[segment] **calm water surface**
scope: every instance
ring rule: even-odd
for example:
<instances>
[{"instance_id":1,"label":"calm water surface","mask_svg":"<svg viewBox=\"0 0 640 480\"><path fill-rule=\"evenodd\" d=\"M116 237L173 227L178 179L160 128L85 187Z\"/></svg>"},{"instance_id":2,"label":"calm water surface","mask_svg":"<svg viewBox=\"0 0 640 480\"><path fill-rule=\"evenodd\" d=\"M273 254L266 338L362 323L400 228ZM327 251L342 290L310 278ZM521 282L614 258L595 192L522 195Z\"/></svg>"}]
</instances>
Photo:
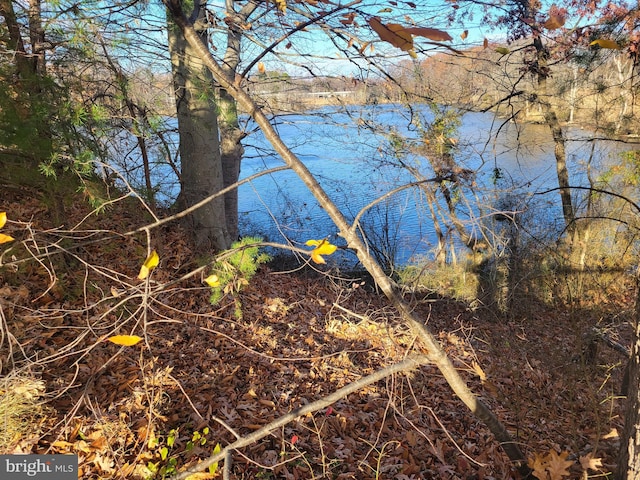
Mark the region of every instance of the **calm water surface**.
<instances>
[{"instance_id":1,"label":"calm water surface","mask_svg":"<svg viewBox=\"0 0 640 480\"><path fill-rule=\"evenodd\" d=\"M395 166L384 136L392 127L404 135L415 136L408 117L395 106L386 105L364 108L354 107L349 113L337 113L328 108L312 114L286 116L279 119L277 128L281 136L317 178L348 219L352 219L361 208L388 191L413 179L408 173ZM458 214L474 229L485 223L496 205L504 205L497 199L518 198L519 207L544 212L544 229L560 228L562 222L557 192L532 198L531 193L544 191L557 185L552 139L548 127L541 125L518 125L497 119L490 113L466 113L457 136L458 148L455 157L459 165L477 172L475 185L464 192L472 206L460 201ZM242 231L257 233L272 241L301 243L310 238L329 238L340 245L335 226L292 171L285 171L262 177L240 187L240 217ZM396 262L402 264L417 256L432 254L436 243L434 229L426 202L417 189L407 190L380 204L363 217L363 229L370 238L388 236L398 247L394 253ZM577 129L568 129L568 162L573 186L587 186L586 168L589 163L596 172L615 160L622 147L611 141L591 141L590 133ZM241 178L284 164L258 132L246 138L246 155L242 165ZM413 158L427 179L432 175L424 159ZM380 134L367 127L375 125L388 125ZM413 113L432 118L426 110ZM496 180L496 168L502 177Z\"/></svg>"}]
</instances>

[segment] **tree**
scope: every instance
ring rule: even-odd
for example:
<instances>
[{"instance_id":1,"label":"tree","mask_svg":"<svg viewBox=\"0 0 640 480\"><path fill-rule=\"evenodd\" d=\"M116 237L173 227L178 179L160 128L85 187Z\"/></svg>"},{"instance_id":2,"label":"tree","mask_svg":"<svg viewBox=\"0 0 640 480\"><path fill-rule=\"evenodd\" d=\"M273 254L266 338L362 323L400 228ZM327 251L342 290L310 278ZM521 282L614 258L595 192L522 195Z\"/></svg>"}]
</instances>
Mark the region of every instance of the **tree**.
<instances>
[{"instance_id":1,"label":"tree","mask_svg":"<svg viewBox=\"0 0 640 480\"><path fill-rule=\"evenodd\" d=\"M526 70L536 78L537 88L532 97L541 106L545 121L549 125L555 144L556 169L564 219L569 244L572 249L571 266L582 269L584 256L587 246L589 223L580 224L577 209L572 199L572 193L566 161L565 143L566 139L556 111L550 101L548 85L554 59L550 48L545 43L545 38L554 43L555 61L575 58L580 47L594 49L623 50L636 68L639 64L640 36L638 29L639 10L637 5L630 7L625 2L609 2L603 8L596 2L576 2L561 8L553 4L546 13L541 12L541 3L516 0L494 5L494 13L487 11L484 16L494 25L508 28L509 40L530 38L533 51L525 65ZM638 435L640 420L640 337L638 307L640 300L638 296L634 321L634 330L629 367L629 388L627 399L625 425L617 471L617 478L624 480L638 477L640 473L640 439ZM583 27L578 21L573 28L563 28L571 15L582 20L589 18L594 22ZM621 64L617 63L617 70L622 82ZM624 99L621 115L626 111L627 103ZM476 1L472 0L468 3L476 6ZM640 286L635 287L640 293Z\"/></svg>"},{"instance_id":2,"label":"tree","mask_svg":"<svg viewBox=\"0 0 640 480\"><path fill-rule=\"evenodd\" d=\"M632 344L628 367L628 389L626 393L626 404L625 427L622 433L616 479L621 480L634 479L640 477L640 360L640 284L636 285L637 293L634 320L634 340Z\"/></svg>"},{"instance_id":3,"label":"tree","mask_svg":"<svg viewBox=\"0 0 640 480\"><path fill-rule=\"evenodd\" d=\"M410 307L396 290L392 281L368 252L366 245L356 232L355 225L350 225L307 168L283 142L265 115L249 94L236 84L229 81L221 67L210 54L200 35L196 32L193 22L186 18L182 10L179 0L163 0L176 24L180 27L185 40L211 72L218 83L232 95L244 110L248 111L289 168L297 174L324 208L339 229L349 248L353 249L363 265L372 276L379 287L402 316L406 323L424 344L429 359L436 365L455 393L472 412L489 427L508 455L524 475L528 475L530 471L524 456L506 429L483 401L473 394L452 363L437 340L420 319L412 312ZM198 469L203 470L222 456L215 454L206 461L198 465Z\"/></svg>"},{"instance_id":4,"label":"tree","mask_svg":"<svg viewBox=\"0 0 640 480\"><path fill-rule=\"evenodd\" d=\"M389 277L369 255L364 240L357 230L357 220L351 223L347 221L305 166L280 139L264 112L243 87L244 75L237 76L241 50L239 42L248 17L261 3L248 2L247 16L236 19L233 8L226 2L228 17L223 28L233 46L230 54L218 59L212 57L206 28L200 28L200 24L209 22L203 8L196 6L188 19L179 0L166 0L167 5L179 28L171 28L169 37L173 60L183 161L183 200L186 208L200 201L207 203L193 213L193 231L201 248L221 248L229 239L228 201L222 204L219 194L225 187L232 188L237 185L238 164L233 160L229 175L225 179L223 160L225 150L234 159L241 157L240 132L238 126L236 101L242 110L249 112L282 157L286 165L297 173L332 217L346 242L346 247L353 250L416 336L422 341L428 353L427 360L436 364L455 392L475 415L489 426L510 457L525 475L529 473L523 454L513 442L508 432L483 402L473 395L433 335L424 325L424 319L417 317ZM414 54L413 34L444 39L444 32L418 27L406 27L354 10L341 17L343 25L354 25L356 14L362 16L377 35L392 45ZM287 43L291 32L300 32L313 23L328 20L328 13L314 9L315 0L297 4L308 20L294 27L287 24L281 15L288 5L284 2L264 3L286 33L269 45ZM130 284L126 275L108 273L112 281L117 279L130 300L144 296L144 305L127 319L136 318L136 322L146 321L148 300L166 290L173 280L163 283ZM452 145L445 142L434 145L439 151L428 152L434 163L432 167L442 177L458 174L452 158ZM378 59L365 56L366 41L354 47L345 42L351 60L373 62ZM433 183L442 186L448 208L453 204L450 187L440 178ZM109 314L124 305L123 293L111 287L112 298L118 305ZM163 219L126 235L147 232L169 220ZM224 124L229 127L229 148L219 144L218 129L224 144ZM160 262L156 254L148 257L154 261L145 261L146 273ZM444 135L445 129L426 134L430 141ZM345 32L331 27L333 38L344 38ZM401 368L415 367L422 361L408 360ZM193 163L201 156L209 151L213 153L202 163ZM194 135L200 135L193 150L190 141ZM224 98L229 100L229 110L223 109ZM127 323L118 318L117 329ZM187 275L191 277L203 271L199 269ZM128 87L125 80L121 89L125 93ZM431 181L418 175L419 182ZM244 443L256 437L245 437ZM268 45L262 52L270 51ZM217 209L209 210L213 204ZM283 420L290 420L293 414ZM250 62L246 72L254 62ZM141 310L143 315L136 317Z\"/></svg>"},{"instance_id":5,"label":"tree","mask_svg":"<svg viewBox=\"0 0 640 480\"><path fill-rule=\"evenodd\" d=\"M198 55L177 30L176 26L169 22L169 49L171 56L178 125L181 166L181 191L178 203L183 209L188 208L214 193L221 191L224 187L223 168L220 147L219 130L215 86L211 75ZM204 251L227 249L231 244L232 238L227 227L227 217L224 197L217 197L202 207L195 210L189 217L189 224L197 249ZM196 1L192 16L197 19L202 18L206 13ZM204 30L199 35L207 35Z\"/></svg>"},{"instance_id":6,"label":"tree","mask_svg":"<svg viewBox=\"0 0 640 480\"><path fill-rule=\"evenodd\" d=\"M69 199L66 193L74 191L80 184L83 176L90 177L93 173L91 163L95 153L95 147L77 127L74 110L70 106L68 88L49 72L57 39L45 29L47 21L42 12L43 2L39 0L30 1L28 8L17 2L2 0L0 4L0 53L3 57L0 66L0 155L3 165L0 175L3 184L26 186L42 194L52 213L54 222L64 223L64 202ZM48 178L37 175L36 170L44 173Z\"/></svg>"}]
</instances>

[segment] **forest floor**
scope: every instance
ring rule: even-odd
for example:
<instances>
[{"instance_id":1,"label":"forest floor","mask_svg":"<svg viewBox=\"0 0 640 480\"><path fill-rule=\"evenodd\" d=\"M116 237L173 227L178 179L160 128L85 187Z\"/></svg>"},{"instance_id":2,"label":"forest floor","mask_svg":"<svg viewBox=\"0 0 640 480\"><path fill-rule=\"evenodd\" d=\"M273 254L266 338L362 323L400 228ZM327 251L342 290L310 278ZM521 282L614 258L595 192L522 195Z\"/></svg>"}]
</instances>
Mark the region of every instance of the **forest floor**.
<instances>
[{"instance_id":1,"label":"forest floor","mask_svg":"<svg viewBox=\"0 0 640 480\"><path fill-rule=\"evenodd\" d=\"M80 457L80 478L161 478L207 457L218 443L223 447L288 413L414 353L424 353L420 344L374 287L357 278L348 278L336 270L284 272L265 266L235 298L228 296L216 307L209 303L210 292L200 276L187 275L203 262L193 258L181 228L165 227L151 231L151 244L161 259L148 282L135 278L147 252L146 234L122 236L140 224L131 209L114 209L102 215L86 217L86 207L72 206L68 212L75 228L54 229L39 202L17 194L0 203L10 220L2 231L16 238L15 243L0 246L4 266L0 267L0 349L4 386L0 391L7 398L18 381L32 379L36 384L22 386L23 400L38 399L31 412L23 413L30 426L4 441L4 453L74 453ZM406 298L442 344L471 387L495 412L538 472L553 480L565 478L603 478L614 468L622 425L620 388L625 357L602 343L597 352L589 349L588 332L598 326L628 346L635 289L618 281L584 296L580 304L546 303L532 296L517 301L515 310L500 318L486 309L475 309L454 300L413 293ZM228 471L233 479L499 479L520 478L494 438L454 395L436 368L429 365L388 377L311 414L305 415L234 453ZM134 346L118 346L104 339L116 333L137 333L145 340ZM193 478L222 478L223 462L213 476L205 473Z\"/></svg>"}]
</instances>

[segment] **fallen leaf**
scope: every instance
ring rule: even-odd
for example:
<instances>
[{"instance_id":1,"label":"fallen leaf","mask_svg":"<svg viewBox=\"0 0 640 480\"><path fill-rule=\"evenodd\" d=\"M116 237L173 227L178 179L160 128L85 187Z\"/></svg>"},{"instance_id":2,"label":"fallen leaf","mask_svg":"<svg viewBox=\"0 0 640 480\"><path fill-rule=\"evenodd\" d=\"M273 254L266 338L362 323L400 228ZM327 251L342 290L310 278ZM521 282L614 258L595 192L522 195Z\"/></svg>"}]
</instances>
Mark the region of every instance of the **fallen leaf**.
<instances>
[{"instance_id":1,"label":"fallen leaf","mask_svg":"<svg viewBox=\"0 0 640 480\"><path fill-rule=\"evenodd\" d=\"M6 212L0 212L0 228L4 227L4 224L5 226L7 220L7 216Z\"/></svg>"},{"instance_id":2,"label":"fallen leaf","mask_svg":"<svg viewBox=\"0 0 640 480\"><path fill-rule=\"evenodd\" d=\"M215 475L209 472L196 472L186 477L186 480L206 480L213 479Z\"/></svg>"},{"instance_id":3,"label":"fallen leaf","mask_svg":"<svg viewBox=\"0 0 640 480\"><path fill-rule=\"evenodd\" d=\"M107 340L117 345L126 346L131 346L135 345L140 342L144 338L134 335L115 335L117 336L108 337Z\"/></svg>"},{"instance_id":4,"label":"fallen leaf","mask_svg":"<svg viewBox=\"0 0 640 480\"><path fill-rule=\"evenodd\" d=\"M601 48L618 50L622 48L617 42L612 40L606 39L597 39L588 44L591 46L597 45Z\"/></svg>"},{"instance_id":5,"label":"fallen leaf","mask_svg":"<svg viewBox=\"0 0 640 480\"><path fill-rule=\"evenodd\" d=\"M14 238L8 235L2 234L0 232L0 244L7 243L15 240Z\"/></svg>"},{"instance_id":6,"label":"fallen leaf","mask_svg":"<svg viewBox=\"0 0 640 480\"><path fill-rule=\"evenodd\" d=\"M205 278L204 281L206 283L211 287L214 288L220 286L220 281L217 275L213 274Z\"/></svg>"},{"instance_id":7,"label":"fallen leaf","mask_svg":"<svg viewBox=\"0 0 640 480\"><path fill-rule=\"evenodd\" d=\"M571 475L568 469L575 462L566 460L570 452L562 452L558 454L553 450L551 450L547 458L547 469L549 473L551 480L562 480L563 477Z\"/></svg>"},{"instance_id":8,"label":"fallen leaf","mask_svg":"<svg viewBox=\"0 0 640 480\"><path fill-rule=\"evenodd\" d=\"M545 457L536 452L533 458L529 458L527 464L534 471L532 472L538 479L547 479L547 473L546 468L547 464L545 460Z\"/></svg>"},{"instance_id":9,"label":"fallen leaf","mask_svg":"<svg viewBox=\"0 0 640 480\"><path fill-rule=\"evenodd\" d=\"M588 454L580 457L580 464L584 470L590 470L597 471L601 469L602 465L602 459L598 457L599 458L592 458L593 452Z\"/></svg>"}]
</instances>

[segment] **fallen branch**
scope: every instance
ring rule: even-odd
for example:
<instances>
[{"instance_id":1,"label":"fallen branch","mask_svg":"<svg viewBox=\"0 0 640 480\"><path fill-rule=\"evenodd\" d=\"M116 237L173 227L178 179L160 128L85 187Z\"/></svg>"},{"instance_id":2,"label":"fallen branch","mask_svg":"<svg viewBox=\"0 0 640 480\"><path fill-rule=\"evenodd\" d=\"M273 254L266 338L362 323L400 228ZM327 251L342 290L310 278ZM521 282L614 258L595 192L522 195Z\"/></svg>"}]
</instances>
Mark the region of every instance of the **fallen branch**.
<instances>
[{"instance_id":1,"label":"fallen branch","mask_svg":"<svg viewBox=\"0 0 640 480\"><path fill-rule=\"evenodd\" d=\"M177 0L162 0L187 41L200 56L204 64L211 72L214 78L238 103L253 119L288 167L292 169L304 183L338 228L348 247L356 252L361 263L372 276L378 286L400 314L405 322L419 338L428 354L429 360L436 365L455 394L460 398L470 411L488 427L518 470L523 478L529 478L532 472L524 455L505 427L488 407L469 388L434 335L429 331L423 320L414 313L410 306L394 288L393 282L378 263L371 257L363 240L358 236L335 203L331 199L311 172L283 141L273 127L261 108L246 91L228 78L183 13L181 2Z\"/></svg>"},{"instance_id":2,"label":"fallen branch","mask_svg":"<svg viewBox=\"0 0 640 480\"><path fill-rule=\"evenodd\" d=\"M431 363L427 356L415 356L384 368L372 374L362 378L330 394L315 401L300 407L281 417L250 434L241 438L224 448L218 453L209 457L203 461L183 472L171 478L175 480L182 480L196 473L201 472L214 463L227 458L229 452L245 447L267 436L271 433L300 417L327 407L341 399L391 375L402 372L408 371L425 364Z\"/></svg>"}]
</instances>

